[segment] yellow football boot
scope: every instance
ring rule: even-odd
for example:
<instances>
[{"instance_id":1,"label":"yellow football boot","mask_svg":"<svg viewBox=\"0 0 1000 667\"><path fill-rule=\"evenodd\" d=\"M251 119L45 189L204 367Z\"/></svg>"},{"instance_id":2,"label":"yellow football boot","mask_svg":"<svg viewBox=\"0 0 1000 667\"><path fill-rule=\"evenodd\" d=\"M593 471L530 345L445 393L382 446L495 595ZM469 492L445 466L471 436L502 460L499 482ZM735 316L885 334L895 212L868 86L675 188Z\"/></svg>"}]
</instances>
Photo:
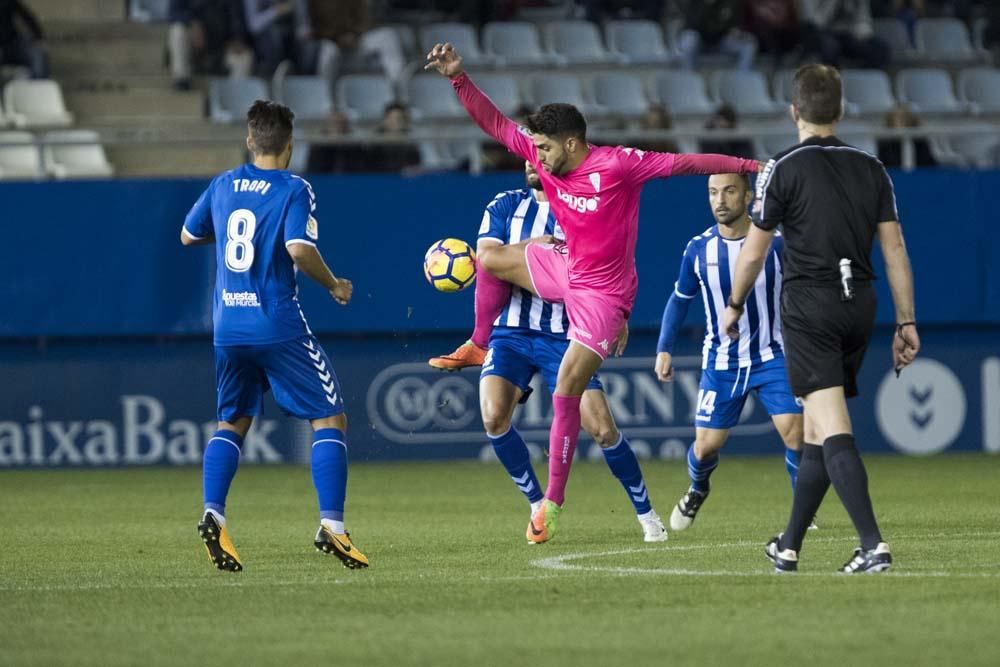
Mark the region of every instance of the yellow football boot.
<instances>
[{"instance_id":1,"label":"yellow football boot","mask_svg":"<svg viewBox=\"0 0 1000 667\"><path fill-rule=\"evenodd\" d=\"M335 533L321 525L315 537L314 544L319 551L336 556L346 568L355 569L366 568L370 565L368 558L352 543L349 533Z\"/></svg>"},{"instance_id":2,"label":"yellow football boot","mask_svg":"<svg viewBox=\"0 0 1000 667\"><path fill-rule=\"evenodd\" d=\"M225 525L220 523L212 512L206 512L202 520L198 525L198 531L204 543L210 559L219 570L238 572L243 570L243 566Z\"/></svg>"}]
</instances>

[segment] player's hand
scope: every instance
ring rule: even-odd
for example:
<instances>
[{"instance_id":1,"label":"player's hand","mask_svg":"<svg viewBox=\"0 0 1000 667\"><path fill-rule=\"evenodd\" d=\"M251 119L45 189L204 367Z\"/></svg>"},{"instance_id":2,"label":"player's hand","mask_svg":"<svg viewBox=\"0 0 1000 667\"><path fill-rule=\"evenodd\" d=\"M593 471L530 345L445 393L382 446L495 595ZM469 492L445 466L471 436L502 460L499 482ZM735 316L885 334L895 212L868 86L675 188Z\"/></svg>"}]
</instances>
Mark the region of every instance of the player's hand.
<instances>
[{"instance_id":1,"label":"player's hand","mask_svg":"<svg viewBox=\"0 0 1000 667\"><path fill-rule=\"evenodd\" d=\"M667 352L661 352L657 354L654 366L654 369L658 379L662 382L672 382L674 378L674 370L672 364L672 355Z\"/></svg>"},{"instance_id":2,"label":"player's hand","mask_svg":"<svg viewBox=\"0 0 1000 667\"><path fill-rule=\"evenodd\" d=\"M441 44L437 43L426 56L428 61L424 68L426 70L435 70L439 73L449 78L453 78L459 76L463 71L461 58L450 43Z\"/></svg>"},{"instance_id":3,"label":"player's hand","mask_svg":"<svg viewBox=\"0 0 1000 667\"><path fill-rule=\"evenodd\" d=\"M897 376L901 370L914 361L920 349L920 341L916 326L912 324L908 324L897 328L893 339L892 348L894 369L896 370Z\"/></svg>"},{"instance_id":4,"label":"player's hand","mask_svg":"<svg viewBox=\"0 0 1000 667\"><path fill-rule=\"evenodd\" d=\"M742 315L742 310L738 310L728 305L723 314L721 325L722 330L726 332L729 337L733 340L739 339L739 321Z\"/></svg>"},{"instance_id":5,"label":"player's hand","mask_svg":"<svg viewBox=\"0 0 1000 667\"><path fill-rule=\"evenodd\" d=\"M615 341L614 352L615 356L620 357L623 355L629 338L629 329L627 321L624 324Z\"/></svg>"},{"instance_id":6,"label":"player's hand","mask_svg":"<svg viewBox=\"0 0 1000 667\"><path fill-rule=\"evenodd\" d=\"M336 302L342 305L347 305L351 299L353 292L353 286L350 280L335 278L336 283L334 287L329 290L329 293Z\"/></svg>"}]
</instances>

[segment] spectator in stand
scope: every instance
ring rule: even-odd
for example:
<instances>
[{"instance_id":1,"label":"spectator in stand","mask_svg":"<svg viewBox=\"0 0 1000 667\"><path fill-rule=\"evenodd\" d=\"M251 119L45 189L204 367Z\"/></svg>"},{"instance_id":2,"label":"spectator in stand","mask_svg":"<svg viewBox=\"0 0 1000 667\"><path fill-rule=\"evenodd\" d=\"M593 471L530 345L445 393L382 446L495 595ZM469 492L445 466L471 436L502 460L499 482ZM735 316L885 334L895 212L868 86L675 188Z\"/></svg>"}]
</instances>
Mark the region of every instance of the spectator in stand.
<instances>
[{"instance_id":1,"label":"spectator in stand","mask_svg":"<svg viewBox=\"0 0 1000 667\"><path fill-rule=\"evenodd\" d=\"M606 19L624 18L635 19L642 19L660 22L665 3L661 0L577 0L577 4L582 10L587 20L596 23L601 23Z\"/></svg>"},{"instance_id":2,"label":"spectator in stand","mask_svg":"<svg viewBox=\"0 0 1000 667\"><path fill-rule=\"evenodd\" d=\"M727 138L725 139L702 139L699 143L699 151L705 153L722 153L739 157L754 158L754 147L748 138ZM735 109L727 104L722 104L706 122L704 126L706 130L735 130L738 125L738 119Z\"/></svg>"},{"instance_id":3,"label":"spectator in stand","mask_svg":"<svg viewBox=\"0 0 1000 667\"><path fill-rule=\"evenodd\" d=\"M174 85L179 90L190 90L192 72L213 76L228 75L234 77L245 77L251 74L253 66L253 53L249 46L240 3L230 0L171 0L169 6L168 48Z\"/></svg>"},{"instance_id":4,"label":"spectator in stand","mask_svg":"<svg viewBox=\"0 0 1000 667\"><path fill-rule=\"evenodd\" d=\"M420 153L413 143L370 143L359 137L356 141L345 141L324 145L311 144L307 171L311 173L322 172L352 173L357 172L398 172L417 167L422 163ZM375 134L385 137L407 139L410 131L410 122L408 108L400 102L392 102L385 107L383 118L375 130ZM350 139L351 135L346 116L335 111L328 124L326 134Z\"/></svg>"},{"instance_id":5,"label":"spectator in stand","mask_svg":"<svg viewBox=\"0 0 1000 667\"><path fill-rule=\"evenodd\" d=\"M300 39L312 49L315 67L318 74L332 81L339 75L339 70L344 59L351 56L366 57L377 55L387 77L396 84L400 81L405 65L405 58L398 34L391 27L372 28L367 0L297 0L300 13L305 17Z\"/></svg>"},{"instance_id":6,"label":"spectator in stand","mask_svg":"<svg viewBox=\"0 0 1000 667\"><path fill-rule=\"evenodd\" d=\"M884 68L890 61L890 48L888 44L875 36L870 9L869 0L801 0L800 7L802 13L804 46L807 54L816 54L824 64L840 67L844 59L854 61L866 68Z\"/></svg>"},{"instance_id":7,"label":"spectator in stand","mask_svg":"<svg viewBox=\"0 0 1000 667\"><path fill-rule=\"evenodd\" d=\"M297 10L297 4L292 0L242 0L246 25L252 37L254 50L256 54L259 74L265 77L272 77L279 64L286 60L295 62L301 71L308 71L308 63L304 62L305 58L298 47L296 36L306 32L305 24L308 19L304 13ZM343 0L336 0L330 4L340 5Z\"/></svg>"},{"instance_id":8,"label":"spectator in stand","mask_svg":"<svg viewBox=\"0 0 1000 667\"><path fill-rule=\"evenodd\" d=\"M773 55L777 60L794 51L801 45L802 37L797 0L747 0L745 4L746 22L746 29L757 39L760 53Z\"/></svg>"},{"instance_id":9,"label":"spectator in stand","mask_svg":"<svg viewBox=\"0 0 1000 667\"><path fill-rule=\"evenodd\" d=\"M926 5L925 0L872 0L870 7L872 16L876 18L897 18L906 26L910 46L916 47L915 27L918 19L926 15Z\"/></svg>"},{"instance_id":10,"label":"spectator in stand","mask_svg":"<svg viewBox=\"0 0 1000 667\"><path fill-rule=\"evenodd\" d=\"M644 133L651 132L667 131L672 129L673 123L671 116L661 104L651 104L640 120L640 128ZM652 139L637 137L632 143L645 149L661 152L678 153L682 152L673 140L656 138Z\"/></svg>"},{"instance_id":11,"label":"spectator in stand","mask_svg":"<svg viewBox=\"0 0 1000 667\"><path fill-rule=\"evenodd\" d=\"M743 0L688 0L685 10L685 26L678 38L678 44L685 66L690 69L696 68L698 56L703 53L716 52L736 57L736 68L746 70L751 69L757 49L756 38L742 30L744 13Z\"/></svg>"},{"instance_id":12,"label":"spectator in stand","mask_svg":"<svg viewBox=\"0 0 1000 667\"><path fill-rule=\"evenodd\" d=\"M877 143L878 157L886 167L902 167L902 140L897 138L878 139ZM910 109L904 105L900 105L886 115L885 124L887 128L916 128L922 124L921 119ZM933 156L927 138L917 137L913 139L915 167L934 167L937 163Z\"/></svg>"},{"instance_id":13,"label":"spectator in stand","mask_svg":"<svg viewBox=\"0 0 1000 667\"><path fill-rule=\"evenodd\" d=\"M0 64L28 67L33 78L40 79L48 78L49 74L48 55L41 26L34 14L19 0L0 0ZM18 20L30 34L26 36L18 26Z\"/></svg>"}]
</instances>

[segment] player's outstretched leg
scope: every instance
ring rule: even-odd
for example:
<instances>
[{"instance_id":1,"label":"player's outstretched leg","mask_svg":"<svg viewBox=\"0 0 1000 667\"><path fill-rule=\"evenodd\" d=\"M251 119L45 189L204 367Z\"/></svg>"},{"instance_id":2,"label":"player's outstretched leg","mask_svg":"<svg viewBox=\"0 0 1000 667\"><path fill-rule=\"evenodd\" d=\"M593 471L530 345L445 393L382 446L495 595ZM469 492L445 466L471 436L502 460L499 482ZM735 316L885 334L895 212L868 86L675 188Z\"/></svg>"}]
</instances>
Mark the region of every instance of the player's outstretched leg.
<instances>
[{"instance_id":1,"label":"player's outstretched leg","mask_svg":"<svg viewBox=\"0 0 1000 667\"><path fill-rule=\"evenodd\" d=\"M801 412L792 412L776 414L772 412L772 420L785 446L784 459L785 467L789 477L793 494L794 494L801 463L804 444L804 420ZM787 406L796 406L792 398L786 380L781 389L777 392L781 401ZM759 389L760 395L767 405L769 395L767 386ZM818 528L814 516L807 528L814 530ZM773 391L770 395L771 402L775 400Z\"/></svg>"},{"instance_id":2,"label":"player's outstretched leg","mask_svg":"<svg viewBox=\"0 0 1000 667\"><path fill-rule=\"evenodd\" d=\"M243 418L232 424L223 422L219 424L219 429L208 442L204 451L203 462L204 512L198 526L198 531L211 560L218 569L226 571L242 571L243 565L226 526L225 505L229 489L237 470L243 438L251 423L250 418Z\"/></svg>"},{"instance_id":3,"label":"player's outstretched leg","mask_svg":"<svg viewBox=\"0 0 1000 667\"><path fill-rule=\"evenodd\" d=\"M481 366L485 362L486 351L494 322L509 302L513 284L533 291L524 255L524 244L505 246L490 246L481 248L477 260L477 278L474 286L475 294L475 327L471 338L449 354L431 358L428 362L432 367L448 371L455 371L467 367Z\"/></svg>"},{"instance_id":4,"label":"player's outstretched leg","mask_svg":"<svg viewBox=\"0 0 1000 667\"><path fill-rule=\"evenodd\" d=\"M639 523L642 529L645 542L658 542L667 540L668 536L662 520L653 509L647 486L644 480L638 460L626 437L619 431L612 415L603 390L590 387L584 394L581 404L581 416L584 429L595 441L601 447L604 458L610 470L623 487L636 512Z\"/></svg>"},{"instance_id":5,"label":"player's outstretched leg","mask_svg":"<svg viewBox=\"0 0 1000 667\"><path fill-rule=\"evenodd\" d=\"M318 550L336 557L349 569L367 568L370 560L353 544L344 524L344 511L348 471L346 433L346 418L342 415L313 421L314 437L311 453L312 475L319 502L321 523L313 543Z\"/></svg>"},{"instance_id":6,"label":"player's outstretched leg","mask_svg":"<svg viewBox=\"0 0 1000 667\"><path fill-rule=\"evenodd\" d=\"M670 518L670 527L676 531L682 531L691 526L710 492L710 477L719 464L719 451L728 437L728 429L719 429L697 428L696 433L696 441L689 447L687 458L690 485L688 490L675 505Z\"/></svg>"}]
</instances>

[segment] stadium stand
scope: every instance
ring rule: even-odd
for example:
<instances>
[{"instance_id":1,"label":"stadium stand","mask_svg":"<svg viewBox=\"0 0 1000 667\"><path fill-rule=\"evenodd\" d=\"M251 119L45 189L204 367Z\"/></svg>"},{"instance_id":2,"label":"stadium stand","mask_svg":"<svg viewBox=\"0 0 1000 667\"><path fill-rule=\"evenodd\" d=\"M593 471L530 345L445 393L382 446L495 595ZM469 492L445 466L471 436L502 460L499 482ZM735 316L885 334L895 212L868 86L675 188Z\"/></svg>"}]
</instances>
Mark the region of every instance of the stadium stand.
<instances>
[{"instance_id":1,"label":"stadium stand","mask_svg":"<svg viewBox=\"0 0 1000 667\"><path fill-rule=\"evenodd\" d=\"M715 105L708 96L705 81L699 73L690 71L676 70L669 70L660 73L657 77L656 84L656 90L659 101L674 117L693 116L699 116L710 113L714 110Z\"/></svg>"},{"instance_id":2,"label":"stadium stand","mask_svg":"<svg viewBox=\"0 0 1000 667\"><path fill-rule=\"evenodd\" d=\"M407 97L415 121L446 121L466 118L466 113L458 101L448 81L439 76L421 75L411 79L408 86Z\"/></svg>"},{"instance_id":3,"label":"stadium stand","mask_svg":"<svg viewBox=\"0 0 1000 667\"><path fill-rule=\"evenodd\" d=\"M715 73L710 82L713 97L722 103L727 104L737 109L744 115L755 115L768 116L776 114L784 110L784 106L777 103L771 98L765 77L759 71L721 70Z\"/></svg>"},{"instance_id":4,"label":"stadium stand","mask_svg":"<svg viewBox=\"0 0 1000 667\"><path fill-rule=\"evenodd\" d=\"M983 55L973 47L968 27L960 20L952 18L927 18L918 22L915 31L916 49L924 59L937 62L953 61L964 62L978 61Z\"/></svg>"},{"instance_id":5,"label":"stadium stand","mask_svg":"<svg viewBox=\"0 0 1000 667\"><path fill-rule=\"evenodd\" d=\"M91 130L64 130L48 132L44 136L43 154L45 170L55 178L60 179L97 178L114 176L114 169L108 160L97 133Z\"/></svg>"},{"instance_id":6,"label":"stadium stand","mask_svg":"<svg viewBox=\"0 0 1000 667\"><path fill-rule=\"evenodd\" d=\"M889 77L884 71L876 70L844 70L842 74L845 100L850 103L855 112L862 115L878 115L888 113L897 106L897 102L893 94Z\"/></svg>"},{"instance_id":7,"label":"stadium stand","mask_svg":"<svg viewBox=\"0 0 1000 667\"><path fill-rule=\"evenodd\" d=\"M243 79L223 78L211 79L209 89L209 103L210 115L213 121L219 123L232 123L241 121L245 115L247 109L258 99L269 99L270 95L267 84L264 80L253 77Z\"/></svg>"},{"instance_id":8,"label":"stadium stand","mask_svg":"<svg viewBox=\"0 0 1000 667\"><path fill-rule=\"evenodd\" d=\"M550 52L562 63L573 65L606 64L619 60L616 56L607 50L596 25L587 21L555 21L545 25L544 30L546 44Z\"/></svg>"},{"instance_id":9,"label":"stadium stand","mask_svg":"<svg viewBox=\"0 0 1000 667\"><path fill-rule=\"evenodd\" d=\"M605 29L608 47L623 63L633 65L665 65L672 61L672 57L666 46L661 28L655 22L643 20L620 20L609 22Z\"/></svg>"},{"instance_id":10,"label":"stadium stand","mask_svg":"<svg viewBox=\"0 0 1000 667\"><path fill-rule=\"evenodd\" d=\"M986 67L980 67L962 70L958 77L958 90L960 98L971 106L974 112L982 114L1000 114L1000 70Z\"/></svg>"},{"instance_id":11,"label":"stadium stand","mask_svg":"<svg viewBox=\"0 0 1000 667\"><path fill-rule=\"evenodd\" d=\"M595 101L611 113L620 116L631 119L638 118L647 112L649 105L641 80L637 77L623 73L598 75L593 81Z\"/></svg>"},{"instance_id":12,"label":"stadium stand","mask_svg":"<svg viewBox=\"0 0 1000 667\"><path fill-rule=\"evenodd\" d=\"M516 113L524 103L523 97L517 79L511 75L499 73L488 73L476 75L476 81L479 86L503 112L509 115Z\"/></svg>"},{"instance_id":13,"label":"stadium stand","mask_svg":"<svg viewBox=\"0 0 1000 667\"><path fill-rule=\"evenodd\" d=\"M383 77L371 75L349 75L340 78L337 83L336 98L340 109L347 114L349 119L353 122L373 122L381 118L384 108L396 97L388 81Z\"/></svg>"},{"instance_id":14,"label":"stadium stand","mask_svg":"<svg viewBox=\"0 0 1000 667\"><path fill-rule=\"evenodd\" d=\"M462 23L433 23L422 27L420 31L420 47L423 53L429 52L437 42L450 42L463 56L466 65L472 67L490 64L493 58L482 52L474 28L470 25Z\"/></svg>"},{"instance_id":15,"label":"stadium stand","mask_svg":"<svg viewBox=\"0 0 1000 667\"><path fill-rule=\"evenodd\" d=\"M0 180L14 180L37 179L43 176L41 157L33 135L29 132L11 131L7 132L0 132Z\"/></svg>"},{"instance_id":16,"label":"stadium stand","mask_svg":"<svg viewBox=\"0 0 1000 667\"><path fill-rule=\"evenodd\" d=\"M494 22L486 25L483 30L483 45L486 52L492 56L498 65L517 66L544 66L555 62L555 58L543 51L538 29L534 24L523 22L510 22L502 23Z\"/></svg>"},{"instance_id":17,"label":"stadium stand","mask_svg":"<svg viewBox=\"0 0 1000 667\"><path fill-rule=\"evenodd\" d=\"M293 110L298 121L326 121L334 111L334 102L329 81L319 77L309 76L288 76L272 80L272 86L275 100L287 105Z\"/></svg>"},{"instance_id":18,"label":"stadium stand","mask_svg":"<svg viewBox=\"0 0 1000 667\"><path fill-rule=\"evenodd\" d=\"M897 76L897 95L900 101L906 103L915 111L922 114L959 114L967 111L967 106L957 99L949 74L946 70L929 68L903 69Z\"/></svg>"},{"instance_id":19,"label":"stadium stand","mask_svg":"<svg viewBox=\"0 0 1000 667\"><path fill-rule=\"evenodd\" d=\"M73 124L73 116L66 108L62 92L58 82L51 80L16 80L8 83L4 89L4 105L7 117L11 124L18 128L59 127L66 127Z\"/></svg>"}]
</instances>

